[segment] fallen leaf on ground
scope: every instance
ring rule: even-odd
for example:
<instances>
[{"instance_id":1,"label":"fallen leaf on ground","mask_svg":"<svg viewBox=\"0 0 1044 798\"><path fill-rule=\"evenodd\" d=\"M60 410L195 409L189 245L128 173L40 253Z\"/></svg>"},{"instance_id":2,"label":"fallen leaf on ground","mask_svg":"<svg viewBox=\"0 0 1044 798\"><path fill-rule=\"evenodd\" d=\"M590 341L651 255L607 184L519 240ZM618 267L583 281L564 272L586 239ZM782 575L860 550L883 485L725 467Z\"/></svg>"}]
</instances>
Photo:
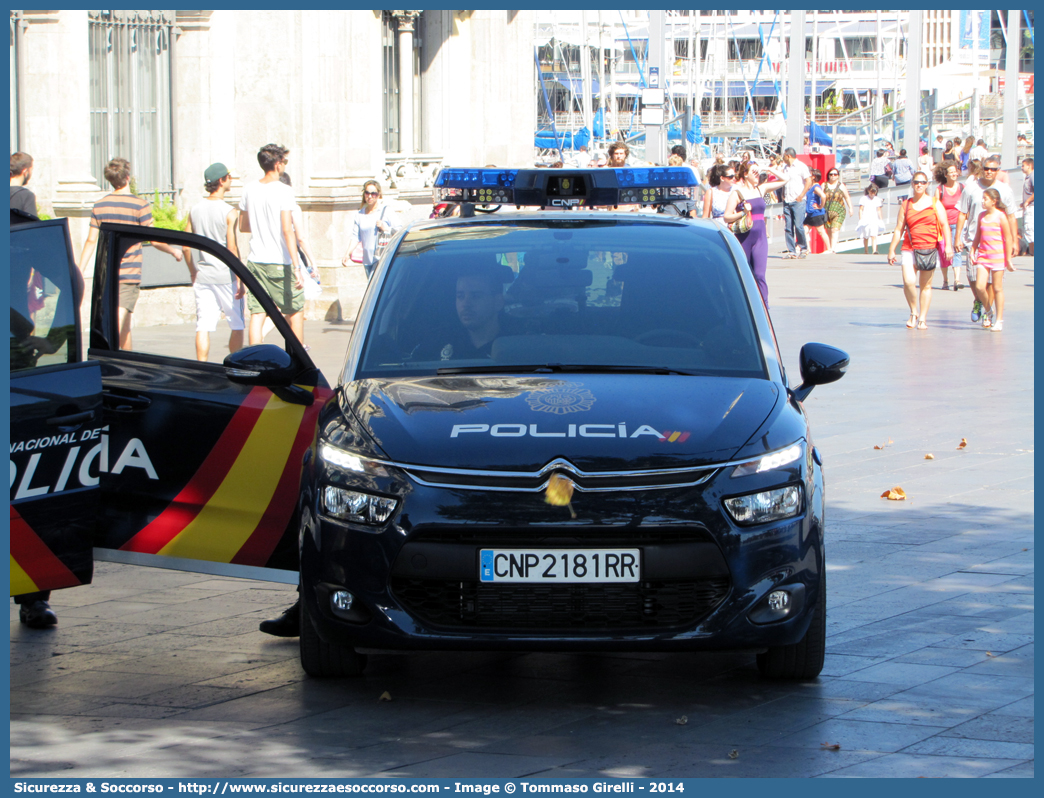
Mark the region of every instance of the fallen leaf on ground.
<instances>
[{"instance_id":1,"label":"fallen leaf on ground","mask_svg":"<svg viewBox=\"0 0 1044 798\"><path fill-rule=\"evenodd\" d=\"M898 501L906 500L907 496L904 490L901 487L897 486L887 490L881 494L881 498L885 498L889 500Z\"/></svg>"},{"instance_id":2,"label":"fallen leaf on ground","mask_svg":"<svg viewBox=\"0 0 1044 798\"><path fill-rule=\"evenodd\" d=\"M997 656L992 653L993 652L987 651L986 654L989 657L995 657Z\"/></svg>"},{"instance_id":3,"label":"fallen leaf on ground","mask_svg":"<svg viewBox=\"0 0 1044 798\"><path fill-rule=\"evenodd\" d=\"M968 444L966 438L962 438L957 448L959 450L964 449Z\"/></svg>"},{"instance_id":4,"label":"fallen leaf on ground","mask_svg":"<svg viewBox=\"0 0 1044 798\"><path fill-rule=\"evenodd\" d=\"M885 448L883 445L875 445L873 448L876 450L881 450Z\"/></svg>"},{"instance_id":5,"label":"fallen leaf on ground","mask_svg":"<svg viewBox=\"0 0 1044 798\"><path fill-rule=\"evenodd\" d=\"M378 700L381 701L392 701L392 698L389 692L385 691L380 696Z\"/></svg>"},{"instance_id":6,"label":"fallen leaf on ground","mask_svg":"<svg viewBox=\"0 0 1044 798\"><path fill-rule=\"evenodd\" d=\"M687 716L683 715L675 720L674 723L677 725L686 725L688 721Z\"/></svg>"},{"instance_id":7,"label":"fallen leaf on ground","mask_svg":"<svg viewBox=\"0 0 1044 798\"><path fill-rule=\"evenodd\" d=\"M930 453L929 453L925 455L924 459L927 460L933 460L935 459L934 454Z\"/></svg>"},{"instance_id":8,"label":"fallen leaf on ground","mask_svg":"<svg viewBox=\"0 0 1044 798\"><path fill-rule=\"evenodd\" d=\"M842 746L838 743L832 743L824 742L820 744L823 750L840 750Z\"/></svg>"},{"instance_id":9,"label":"fallen leaf on ground","mask_svg":"<svg viewBox=\"0 0 1044 798\"><path fill-rule=\"evenodd\" d=\"M730 759L736 759L739 757L739 753L737 749L732 749L734 750L730 751L728 755Z\"/></svg>"}]
</instances>

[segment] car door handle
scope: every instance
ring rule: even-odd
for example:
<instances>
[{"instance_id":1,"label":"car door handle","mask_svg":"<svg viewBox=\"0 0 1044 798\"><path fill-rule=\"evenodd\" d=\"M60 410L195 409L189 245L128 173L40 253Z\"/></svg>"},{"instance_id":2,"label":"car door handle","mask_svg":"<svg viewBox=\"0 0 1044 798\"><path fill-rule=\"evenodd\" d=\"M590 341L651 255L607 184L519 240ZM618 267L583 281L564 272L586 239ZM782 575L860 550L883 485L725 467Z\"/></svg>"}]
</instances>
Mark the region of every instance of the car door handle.
<instances>
[{"instance_id":1,"label":"car door handle","mask_svg":"<svg viewBox=\"0 0 1044 798\"><path fill-rule=\"evenodd\" d=\"M149 408L151 404L151 400L147 396L137 395L127 395L108 392L103 392L103 399L106 409L113 411L123 413L143 412Z\"/></svg>"},{"instance_id":2,"label":"car door handle","mask_svg":"<svg viewBox=\"0 0 1044 798\"><path fill-rule=\"evenodd\" d=\"M68 415L56 416L47 419L46 424L50 426L74 426L93 419L94 415L94 411L90 410Z\"/></svg>"}]
</instances>

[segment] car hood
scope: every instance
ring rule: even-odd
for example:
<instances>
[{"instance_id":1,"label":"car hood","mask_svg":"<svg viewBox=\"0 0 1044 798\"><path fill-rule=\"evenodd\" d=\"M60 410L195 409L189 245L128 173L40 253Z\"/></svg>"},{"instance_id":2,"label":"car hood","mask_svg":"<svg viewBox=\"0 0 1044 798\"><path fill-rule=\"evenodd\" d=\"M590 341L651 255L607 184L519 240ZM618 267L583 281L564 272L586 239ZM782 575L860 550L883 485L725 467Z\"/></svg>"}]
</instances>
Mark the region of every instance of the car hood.
<instances>
[{"instance_id":1,"label":"car hood","mask_svg":"<svg viewBox=\"0 0 1044 798\"><path fill-rule=\"evenodd\" d=\"M407 464L495 470L534 471L560 457L586 472L688 467L730 460L766 421L780 400L781 389L770 380L697 376L584 374L544 376L459 375L430 378L363 379L343 385L342 409L349 411L388 459Z\"/></svg>"}]
</instances>

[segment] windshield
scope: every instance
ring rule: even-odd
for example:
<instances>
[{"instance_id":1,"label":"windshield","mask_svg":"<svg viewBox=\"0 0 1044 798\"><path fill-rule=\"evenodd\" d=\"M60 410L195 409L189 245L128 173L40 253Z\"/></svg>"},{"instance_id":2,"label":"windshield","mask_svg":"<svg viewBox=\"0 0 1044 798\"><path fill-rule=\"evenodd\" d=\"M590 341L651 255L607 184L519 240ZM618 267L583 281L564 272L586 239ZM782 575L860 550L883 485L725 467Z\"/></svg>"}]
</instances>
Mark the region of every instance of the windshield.
<instances>
[{"instance_id":1,"label":"windshield","mask_svg":"<svg viewBox=\"0 0 1044 798\"><path fill-rule=\"evenodd\" d=\"M766 373L749 304L734 259L719 230L685 223L664 224L651 220L542 220L477 221L473 224L431 227L413 231L400 243L378 299L362 353L358 378L459 373L522 373L547 370L638 371L763 378Z\"/></svg>"}]
</instances>

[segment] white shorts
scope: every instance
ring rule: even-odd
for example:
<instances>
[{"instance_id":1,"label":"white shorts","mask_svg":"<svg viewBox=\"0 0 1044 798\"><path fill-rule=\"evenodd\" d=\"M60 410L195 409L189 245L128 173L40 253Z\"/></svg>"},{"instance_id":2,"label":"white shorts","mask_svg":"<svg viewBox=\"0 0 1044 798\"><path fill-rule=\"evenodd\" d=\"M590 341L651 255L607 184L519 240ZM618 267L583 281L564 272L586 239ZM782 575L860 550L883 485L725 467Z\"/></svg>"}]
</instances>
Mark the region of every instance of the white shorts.
<instances>
[{"instance_id":1,"label":"white shorts","mask_svg":"<svg viewBox=\"0 0 1044 798\"><path fill-rule=\"evenodd\" d=\"M1034 232L1034 219L1033 204L1024 209L1023 217L1024 237L1027 244L1032 244L1034 240L1033 236Z\"/></svg>"},{"instance_id":2,"label":"white shorts","mask_svg":"<svg viewBox=\"0 0 1044 798\"><path fill-rule=\"evenodd\" d=\"M216 332L218 322L223 312L231 330L244 330L244 299L234 300L233 284L203 284L195 283L193 286L195 295L197 312L196 332Z\"/></svg>"}]
</instances>

